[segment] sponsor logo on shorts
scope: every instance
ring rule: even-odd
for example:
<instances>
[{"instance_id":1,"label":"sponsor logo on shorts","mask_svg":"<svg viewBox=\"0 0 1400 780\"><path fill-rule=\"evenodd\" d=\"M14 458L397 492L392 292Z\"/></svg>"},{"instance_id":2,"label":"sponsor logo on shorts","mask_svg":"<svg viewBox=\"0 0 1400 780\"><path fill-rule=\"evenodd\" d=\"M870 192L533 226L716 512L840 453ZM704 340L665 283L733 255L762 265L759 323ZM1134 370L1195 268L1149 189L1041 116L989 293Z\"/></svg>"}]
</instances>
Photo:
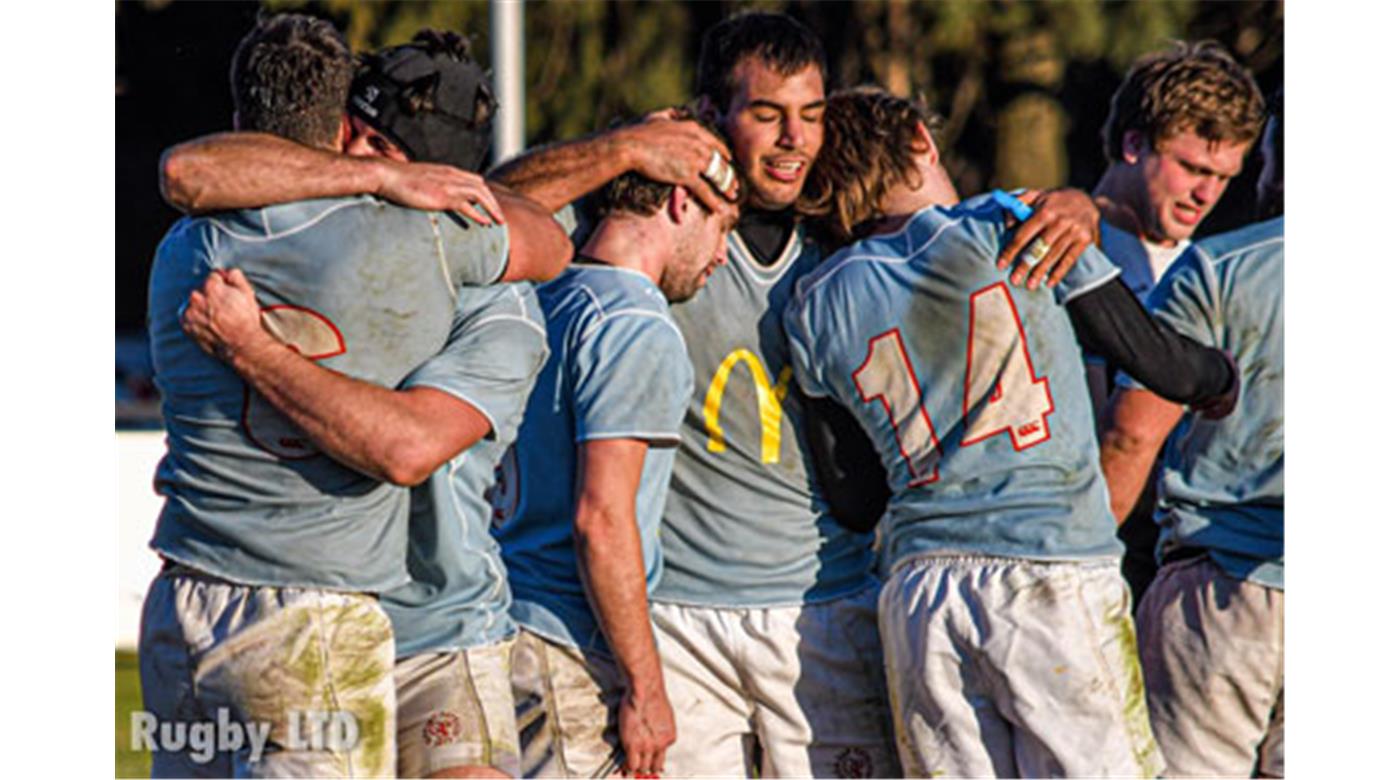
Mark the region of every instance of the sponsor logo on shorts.
<instances>
[{"instance_id":1,"label":"sponsor logo on shorts","mask_svg":"<svg viewBox=\"0 0 1400 780\"><path fill-rule=\"evenodd\" d=\"M445 711L438 711L429 717L422 730L423 740L428 747L440 747L460 740L463 733L463 727L459 718L456 714Z\"/></svg>"},{"instance_id":2,"label":"sponsor logo on shorts","mask_svg":"<svg viewBox=\"0 0 1400 780\"><path fill-rule=\"evenodd\" d=\"M207 764L217 755L248 751L248 762L257 763L262 757L274 725L270 722L237 720L227 708L219 707L214 720L190 721L160 721L154 713L139 710L131 713L131 751L185 753L196 764ZM285 749L340 752L352 750L359 742L359 722L352 713L340 711L293 711L288 713Z\"/></svg>"},{"instance_id":3,"label":"sponsor logo on shorts","mask_svg":"<svg viewBox=\"0 0 1400 780\"><path fill-rule=\"evenodd\" d=\"M843 748L836 758L834 766L836 778L868 778L873 776L873 760L870 754L866 749L858 747Z\"/></svg>"}]
</instances>

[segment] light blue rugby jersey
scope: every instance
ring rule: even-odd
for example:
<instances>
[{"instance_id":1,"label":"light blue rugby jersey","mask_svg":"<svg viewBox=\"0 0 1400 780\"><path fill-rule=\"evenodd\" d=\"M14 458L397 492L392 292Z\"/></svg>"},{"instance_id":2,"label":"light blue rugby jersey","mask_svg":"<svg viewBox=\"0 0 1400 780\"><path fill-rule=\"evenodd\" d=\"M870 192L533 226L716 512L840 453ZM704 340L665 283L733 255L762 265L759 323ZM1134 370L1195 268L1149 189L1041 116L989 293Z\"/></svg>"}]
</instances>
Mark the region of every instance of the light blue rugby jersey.
<instances>
[{"instance_id":1,"label":"light blue rugby jersey","mask_svg":"<svg viewBox=\"0 0 1400 780\"><path fill-rule=\"evenodd\" d=\"M1284 258L1283 217L1198 242L1173 265L1154 290L1148 302L1155 316L1180 333L1233 354L1241 374L1240 400L1234 413L1216 422L1188 414L1173 432L1165 448L1156 517L1162 528L1158 554L1180 545L1205 548L1229 575L1282 590L1284 582Z\"/></svg>"},{"instance_id":2,"label":"light blue rugby jersey","mask_svg":"<svg viewBox=\"0 0 1400 780\"><path fill-rule=\"evenodd\" d=\"M267 320L278 336L328 368L385 386L394 386L446 343L460 286L493 283L504 271L509 244L504 228L484 228L453 217L401 208L367 197L312 200L178 221L159 246L150 279L148 321L152 355L167 433L167 453L157 468L155 487L167 498L150 545L165 557L231 581L258 585L323 587L337 590L378 592L406 582L407 490L372 480L328 458L223 363L203 353L180 329L179 314L189 295L214 268L241 268L256 289Z\"/></svg>"},{"instance_id":3,"label":"light blue rugby jersey","mask_svg":"<svg viewBox=\"0 0 1400 780\"><path fill-rule=\"evenodd\" d=\"M686 397L693 381L683 339L672 320L663 294L649 278L639 272L607 266L575 263L558 278L537 288L546 319L550 355L529 399L519 439L502 464L502 479L496 493L497 513L505 520L495 530L508 571L513 598L511 614L520 625L561 644L609 653L607 642L596 622L579 575L573 537L578 444L601 439L642 439L650 442L636 499L636 511L649 593L662 575L662 557L658 529Z\"/></svg>"},{"instance_id":4,"label":"light blue rugby jersey","mask_svg":"<svg viewBox=\"0 0 1400 780\"><path fill-rule=\"evenodd\" d=\"M672 306L672 313L685 337L694 373L694 388L688 404L661 531L667 564L655 601L708 606L768 606L813 603L846 596L874 583L872 535L850 532L833 517L822 493L803 427L803 409L792 382L792 366L781 317L798 279L821 263L821 251L797 229L774 265L759 265L737 231L729 235L727 264L715 268L707 283L692 300Z\"/></svg>"},{"instance_id":5,"label":"light blue rugby jersey","mask_svg":"<svg viewBox=\"0 0 1400 780\"><path fill-rule=\"evenodd\" d=\"M492 426L488 435L444 464L423 484L411 490L408 567L413 582L384 594L381 601L393 624L398 657L463 649L501 641L515 633L515 624L509 616L510 591L499 549L491 534L492 510L488 495L495 484L497 463L516 438L529 394L548 353L544 321L533 287L525 282L461 290L456 320L446 348L412 373L402 387L433 387L463 400L484 415Z\"/></svg>"},{"instance_id":6,"label":"light blue rugby jersey","mask_svg":"<svg viewBox=\"0 0 1400 780\"><path fill-rule=\"evenodd\" d=\"M913 215L898 232L870 237L835 254L802 283L785 316L799 382L810 395L830 395L853 412L881 455L893 495L881 525L881 562L891 568L910 556L924 554L974 554L1046 560L1108 558L1121 554L1102 476L1080 350L1062 303L1113 279L1120 271L1092 247L1059 286L1031 291L1011 286L994 261L1008 234L1000 207L983 196L951 209L929 207Z\"/></svg>"}]
</instances>

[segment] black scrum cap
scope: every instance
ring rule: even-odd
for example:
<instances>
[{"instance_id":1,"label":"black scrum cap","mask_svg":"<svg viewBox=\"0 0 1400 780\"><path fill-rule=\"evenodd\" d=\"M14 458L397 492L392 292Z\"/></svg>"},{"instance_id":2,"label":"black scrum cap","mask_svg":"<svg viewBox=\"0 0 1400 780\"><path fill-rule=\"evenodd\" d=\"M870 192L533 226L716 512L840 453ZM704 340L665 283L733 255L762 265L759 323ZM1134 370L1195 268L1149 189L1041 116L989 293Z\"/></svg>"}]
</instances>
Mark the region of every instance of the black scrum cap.
<instances>
[{"instance_id":1,"label":"black scrum cap","mask_svg":"<svg viewBox=\"0 0 1400 780\"><path fill-rule=\"evenodd\" d=\"M426 31L416 36L413 42L363 56L352 86L349 111L394 141L414 161L444 163L480 173L491 145L492 122L497 106L486 72L470 57L464 40L453 34L438 34Z\"/></svg>"}]
</instances>

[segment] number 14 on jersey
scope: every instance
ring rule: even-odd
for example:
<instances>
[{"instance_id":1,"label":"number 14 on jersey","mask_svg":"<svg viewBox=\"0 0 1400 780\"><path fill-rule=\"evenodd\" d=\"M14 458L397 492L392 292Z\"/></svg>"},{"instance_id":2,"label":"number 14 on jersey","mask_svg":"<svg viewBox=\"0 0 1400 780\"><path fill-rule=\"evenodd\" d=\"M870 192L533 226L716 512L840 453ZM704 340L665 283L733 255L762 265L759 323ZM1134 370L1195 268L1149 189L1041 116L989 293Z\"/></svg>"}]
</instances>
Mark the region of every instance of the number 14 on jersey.
<instances>
[{"instance_id":1,"label":"number 14 on jersey","mask_svg":"<svg viewBox=\"0 0 1400 780\"><path fill-rule=\"evenodd\" d=\"M962 408L965 428L961 446L971 445L1008 432L1016 452L1049 440L1048 417L1054 410L1047 377L1036 377L1017 310L1005 283L997 283L971 295L967 355ZM865 362L851 375L864 403L880 402L886 410L911 477L910 487L937 482L940 442L923 402L922 386L910 360L898 326L870 339Z\"/></svg>"}]
</instances>

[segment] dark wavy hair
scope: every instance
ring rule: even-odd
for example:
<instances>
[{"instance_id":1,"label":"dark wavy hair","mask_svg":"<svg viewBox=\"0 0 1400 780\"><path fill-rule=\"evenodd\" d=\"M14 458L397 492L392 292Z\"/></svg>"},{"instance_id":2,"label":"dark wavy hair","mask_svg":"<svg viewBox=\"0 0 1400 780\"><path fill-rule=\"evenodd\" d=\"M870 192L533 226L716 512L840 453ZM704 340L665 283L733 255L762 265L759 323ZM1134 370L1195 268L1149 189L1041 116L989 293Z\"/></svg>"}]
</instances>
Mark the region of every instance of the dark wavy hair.
<instances>
[{"instance_id":1,"label":"dark wavy hair","mask_svg":"<svg viewBox=\"0 0 1400 780\"><path fill-rule=\"evenodd\" d=\"M230 70L233 99L241 129L272 133L309 146L330 147L336 143L355 67L351 51L341 34L327 21L300 14L277 14L260 17L254 27L240 42L234 54Z\"/></svg>"},{"instance_id":2,"label":"dark wavy hair","mask_svg":"<svg viewBox=\"0 0 1400 780\"><path fill-rule=\"evenodd\" d=\"M722 113L727 110L735 89L733 70L747 56L756 56L766 65L785 77L794 75L811 65L818 65L824 84L827 79L826 55L822 43L812 30L787 15L765 12L748 11L735 14L708 28L702 39L697 70L696 95L708 97L717 110Z\"/></svg>"}]
</instances>

